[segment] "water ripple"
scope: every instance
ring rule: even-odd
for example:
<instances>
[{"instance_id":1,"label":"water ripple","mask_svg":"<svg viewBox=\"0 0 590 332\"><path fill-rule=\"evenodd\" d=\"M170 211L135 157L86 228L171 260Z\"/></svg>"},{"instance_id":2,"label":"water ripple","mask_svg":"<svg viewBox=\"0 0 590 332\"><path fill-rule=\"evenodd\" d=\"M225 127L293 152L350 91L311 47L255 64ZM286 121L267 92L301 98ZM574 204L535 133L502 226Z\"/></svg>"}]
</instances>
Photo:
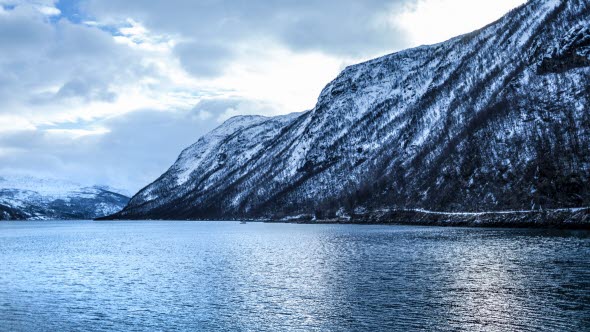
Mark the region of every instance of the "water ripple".
<instances>
[{"instance_id":1,"label":"water ripple","mask_svg":"<svg viewBox=\"0 0 590 332\"><path fill-rule=\"evenodd\" d=\"M569 231L445 228L337 225L240 224L231 222L37 222L15 223L0 223L0 331L151 331L155 330L234 331L585 331L590 325L590 239L588 231Z\"/></svg>"}]
</instances>

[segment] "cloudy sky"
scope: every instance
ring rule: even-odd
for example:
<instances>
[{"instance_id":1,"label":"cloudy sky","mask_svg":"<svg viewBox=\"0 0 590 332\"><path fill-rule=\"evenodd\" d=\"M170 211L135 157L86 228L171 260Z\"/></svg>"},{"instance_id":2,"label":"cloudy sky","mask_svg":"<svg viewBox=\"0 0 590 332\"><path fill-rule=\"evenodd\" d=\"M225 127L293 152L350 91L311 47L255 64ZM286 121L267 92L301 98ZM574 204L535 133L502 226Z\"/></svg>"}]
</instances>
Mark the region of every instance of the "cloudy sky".
<instances>
[{"instance_id":1,"label":"cloudy sky","mask_svg":"<svg viewBox=\"0 0 590 332\"><path fill-rule=\"evenodd\" d=\"M105 184L134 192L155 179L173 163L181 150L231 116L243 114L275 115L312 109L323 86L336 76L345 66L409 47L440 42L456 35L474 30L498 18L525 0L164 0L0 0L0 175L23 174L68 179L87 184Z\"/></svg>"}]
</instances>

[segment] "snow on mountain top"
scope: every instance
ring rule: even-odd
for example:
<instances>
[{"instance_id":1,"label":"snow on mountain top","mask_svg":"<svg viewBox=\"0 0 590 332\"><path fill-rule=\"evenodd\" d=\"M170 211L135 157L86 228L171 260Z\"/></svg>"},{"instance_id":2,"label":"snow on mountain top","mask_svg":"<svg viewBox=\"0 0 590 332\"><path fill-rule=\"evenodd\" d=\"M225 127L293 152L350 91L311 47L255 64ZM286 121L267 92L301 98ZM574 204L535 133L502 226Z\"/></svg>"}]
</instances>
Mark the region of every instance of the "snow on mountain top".
<instances>
[{"instance_id":1,"label":"snow on mountain top","mask_svg":"<svg viewBox=\"0 0 590 332\"><path fill-rule=\"evenodd\" d=\"M278 122L285 123L289 122L303 114L303 112L296 112L285 115L275 117L257 116L253 115L245 116L236 116L229 119L210 133L204 136L197 142L182 152L175 165L180 172L177 178L177 184L181 185L187 182L191 175L216 149L221 142L227 137L243 129L261 125L256 132L251 133L253 134L271 130L271 129L264 126L264 122Z\"/></svg>"},{"instance_id":2,"label":"snow on mountain top","mask_svg":"<svg viewBox=\"0 0 590 332\"><path fill-rule=\"evenodd\" d=\"M0 180L0 220L55 220L70 219L81 220L97 218L118 212L127 204L128 198L118 190L105 186L84 186L73 181L50 178L39 178L31 176L2 176Z\"/></svg>"},{"instance_id":3,"label":"snow on mountain top","mask_svg":"<svg viewBox=\"0 0 590 332\"><path fill-rule=\"evenodd\" d=\"M56 198L65 198L70 196L73 194L81 194L85 193L90 194L95 194L101 191L108 191L125 195L122 190L111 188L107 186L96 186L90 187L82 185L73 181L53 178L39 178L31 176L0 176L0 189L27 191L34 192L42 196L46 196Z\"/></svg>"},{"instance_id":4,"label":"snow on mountain top","mask_svg":"<svg viewBox=\"0 0 590 332\"><path fill-rule=\"evenodd\" d=\"M11 189L36 192L44 196L64 197L73 192L80 190L81 186L78 184L67 180L47 179L42 179L29 176L17 176L13 177L0 177L0 189Z\"/></svg>"}]
</instances>

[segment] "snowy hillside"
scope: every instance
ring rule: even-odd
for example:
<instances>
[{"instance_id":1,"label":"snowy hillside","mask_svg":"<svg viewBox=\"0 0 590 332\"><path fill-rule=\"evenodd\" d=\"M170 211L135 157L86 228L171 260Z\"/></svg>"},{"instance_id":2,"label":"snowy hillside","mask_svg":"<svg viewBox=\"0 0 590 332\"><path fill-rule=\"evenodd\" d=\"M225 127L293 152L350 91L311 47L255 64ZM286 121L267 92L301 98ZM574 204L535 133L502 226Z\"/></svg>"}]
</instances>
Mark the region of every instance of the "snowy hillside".
<instances>
[{"instance_id":1,"label":"snowy hillside","mask_svg":"<svg viewBox=\"0 0 590 332\"><path fill-rule=\"evenodd\" d=\"M119 191L106 187L95 186L91 187L84 187L68 181L52 179L43 179L25 176L14 176L10 177L0 177L0 220L25 220L68 219L91 219L112 214L121 210L130 199L123 195Z\"/></svg>"},{"instance_id":2,"label":"snowy hillside","mask_svg":"<svg viewBox=\"0 0 590 332\"><path fill-rule=\"evenodd\" d=\"M187 149L167 172L132 198L128 206L113 218L217 219L236 218L299 219L361 221L380 214L379 221L396 220L395 211L483 212L488 211L542 211L590 206L590 61L590 2L579 0L533 0L509 13L501 19L479 30L439 44L407 50L347 68L323 90L314 109L304 113L273 118L257 117L239 117L231 119ZM587 210L575 210L577 217L589 221ZM546 218L546 212L532 214L531 220Z\"/></svg>"}]
</instances>

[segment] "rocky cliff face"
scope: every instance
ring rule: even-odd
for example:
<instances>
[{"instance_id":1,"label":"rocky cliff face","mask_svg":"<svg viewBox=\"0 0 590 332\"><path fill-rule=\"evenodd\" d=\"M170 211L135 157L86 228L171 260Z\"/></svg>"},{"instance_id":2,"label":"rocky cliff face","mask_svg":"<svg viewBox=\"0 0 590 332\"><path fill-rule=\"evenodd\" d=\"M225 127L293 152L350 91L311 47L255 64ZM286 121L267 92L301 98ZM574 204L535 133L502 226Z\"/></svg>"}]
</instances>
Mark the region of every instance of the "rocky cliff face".
<instances>
[{"instance_id":1,"label":"rocky cliff face","mask_svg":"<svg viewBox=\"0 0 590 332\"><path fill-rule=\"evenodd\" d=\"M380 211L419 209L453 212L554 209L590 206L590 39L590 3L585 0L533 0L509 13L501 19L479 30L439 44L407 50L347 68L323 90L314 109L303 113L272 118L258 117L240 117L231 119L184 151L174 165L158 179L134 196L127 207L113 218L215 219L238 218L263 218L278 219L293 216L318 219L357 218Z\"/></svg>"},{"instance_id":2,"label":"rocky cliff face","mask_svg":"<svg viewBox=\"0 0 590 332\"><path fill-rule=\"evenodd\" d=\"M31 177L0 177L0 220L47 220L80 219L92 219L109 215L118 212L129 202L129 198L121 194L117 190L100 186L86 187L67 181L51 179L43 179Z\"/></svg>"}]
</instances>

